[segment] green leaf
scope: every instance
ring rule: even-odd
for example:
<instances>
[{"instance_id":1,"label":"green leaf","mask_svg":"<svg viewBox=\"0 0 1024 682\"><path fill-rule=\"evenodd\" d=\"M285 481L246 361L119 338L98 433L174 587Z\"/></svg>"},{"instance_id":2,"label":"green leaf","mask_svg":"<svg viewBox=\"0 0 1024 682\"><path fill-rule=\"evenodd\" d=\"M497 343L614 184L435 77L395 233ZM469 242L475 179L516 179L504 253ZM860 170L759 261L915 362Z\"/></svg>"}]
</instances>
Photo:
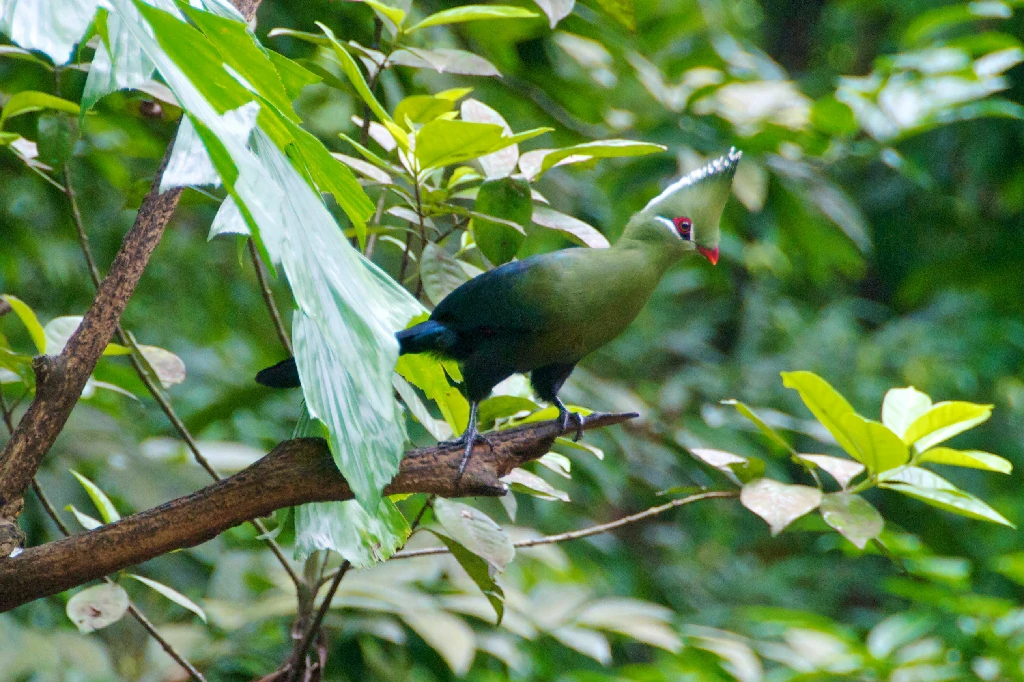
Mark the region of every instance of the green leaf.
<instances>
[{"instance_id":1,"label":"green leaf","mask_svg":"<svg viewBox=\"0 0 1024 682\"><path fill-rule=\"evenodd\" d=\"M997 455L981 451L971 450L957 450L945 447L934 447L921 454L916 460L920 463L935 463L961 467L980 469L988 471L1010 474L1013 467L1011 462L1004 458Z\"/></svg>"},{"instance_id":2,"label":"green leaf","mask_svg":"<svg viewBox=\"0 0 1024 682\"><path fill-rule=\"evenodd\" d=\"M528 494L540 499L551 500L558 500L569 503L570 499L568 493L554 487L542 478L522 468L516 468L500 479L510 486L511 490Z\"/></svg>"},{"instance_id":3,"label":"green leaf","mask_svg":"<svg viewBox=\"0 0 1024 682\"><path fill-rule=\"evenodd\" d=\"M494 609L496 616L496 625L500 625L504 615L504 593L493 577L491 564L483 558L475 554L452 538L444 534L435 531L433 534L441 540L488 600Z\"/></svg>"},{"instance_id":4,"label":"green leaf","mask_svg":"<svg viewBox=\"0 0 1024 682\"><path fill-rule=\"evenodd\" d=\"M4 125L8 119L27 113L43 110L55 110L79 115L80 109L78 104L43 92L35 91L20 91L11 96L0 111L0 130L4 129Z\"/></svg>"},{"instance_id":5,"label":"green leaf","mask_svg":"<svg viewBox=\"0 0 1024 682\"><path fill-rule=\"evenodd\" d=\"M481 427L486 428L493 426L496 420L507 418L524 411L531 412L537 409L537 404L531 400L519 396L501 395L493 395L480 403L478 420Z\"/></svg>"},{"instance_id":6,"label":"green leaf","mask_svg":"<svg viewBox=\"0 0 1024 682\"><path fill-rule=\"evenodd\" d=\"M849 135L857 132L858 126L852 109L846 104L837 100L832 96L826 96L815 101L811 109L811 123L815 128L828 135L833 136Z\"/></svg>"},{"instance_id":7,"label":"green leaf","mask_svg":"<svg viewBox=\"0 0 1024 682\"><path fill-rule=\"evenodd\" d=\"M420 264L420 275L422 279L424 292L435 306L456 288L469 279L465 272L455 259L445 251L432 242L428 242L421 255Z\"/></svg>"},{"instance_id":8,"label":"green leaf","mask_svg":"<svg viewBox=\"0 0 1024 682\"><path fill-rule=\"evenodd\" d=\"M297 557L307 558L315 550L329 550L337 552L357 568L368 568L389 558L404 545L410 534L408 522L392 500L384 497L370 514L355 500L325 502L305 504L294 509L295 539L295 550Z\"/></svg>"},{"instance_id":9,"label":"green leaf","mask_svg":"<svg viewBox=\"0 0 1024 682\"><path fill-rule=\"evenodd\" d=\"M861 496L849 493L839 492L824 495L820 507L821 514L827 524L836 530L860 549L864 549L869 541L878 537L884 528L884 520L875 508Z\"/></svg>"},{"instance_id":10,"label":"green leaf","mask_svg":"<svg viewBox=\"0 0 1024 682\"><path fill-rule=\"evenodd\" d=\"M559 22L571 13L575 4L575 0L534 0L549 19L549 28L554 29Z\"/></svg>"},{"instance_id":11,"label":"green leaf","mask_svg":"<svg viewBox=\"0 0 1024 682\"><path fill-rule=\"evenodd\" d=\"M606 237L594 227L572 216L541 206L534 206L531 220L536 225L560 232L577 244L593 248L608 248L610 245Z\"/></svg>"},{"instance_id":12,"label":"green leaf","mask_svg":"<svg viewBox=\"0 0 1024 682\"><path fill-rule=\"evenodd\" d=\"M509 177L515 169L519 156L518 145L511 145L499 151L479 157L478 162L482 168L487 179L491 180ZM498 111L475 99L467 99L460 106L462 120L470 122L487 123L502 126L505 135L512 135L512 129Z\"/></svg>"},{"instance_id":13,"label":"green leaf","mask_svg":"<svg viewBox=\"0 0 1024 682\"><path fill-rule=\"evenodd\" d=\"M463 121L435 120L425 124L417 133L415 155L424 169L451 165L474 159L514 143L510 141L504 143L503 130L499 125Z\"/></svg>"},{"instance_id":14,"label":"green leaf","mask_svg":"<svg viewBox=\"0 0 1024 682\"><path fill-rule=\"evenodd\" d=\"M486 181L482 184L476 198L475 207L476 212L487 215L494 216L521 226L528 224L533 212L533 203L529 184L523 180L511 178L502 178ZM473 216L470 226L475 242L481 253L497 266L513 259L525 236L523 230L517 230L505 224Z\"/></svg>"},{"instance_id":15,"label":"green leaf","mask_svg":"<svg viewBox=\"0 0 1024 682\"><path fill-rule=\"evenodd\" d=\"M903 437L904 442L915 447L919 452L923 452L944 441L985 421L991 416L992 406L959 401L937 403L916 419L907 429Z\"/></svg>"},{"instance_id":16,"label":"green leaf","mask_svg":"<svg viewBox=\"0 0 1024 682\"><path fill-rule=\"evenodd\" d=\"M377 13L390 21L394 25L396 29L400 29L406 16L406 12L399 8L390 6L382 2L375 0L360 0L371 8Z\"/></svg>"},{"instance_id":17,"label":"green leaf","mask_svg":"<svg viewBox=\"0 0 1024 682\"><path fill-rule=\"evenodd\" d=\"M505 531L486 514L470 506L438 497L434 503L433 509L438 520L444 528L447 534L473 554L482 558L496 571L502 572L515 555L514 546Z\"/></svg>"},{"instance_id":18,"label":"green leaf","mask_svg":"<svg viewBox=\"0 0 1024 682\"><path fill-rule=\"evenodd\" d=\"M882 407L882 423L902 439L912 423L932 407L931 397L911 387L890 389L885 396Z\"/></svg>"},{"instance_id":19,"label":"green leaf","mask_svg":"<svg viewBox=\"0 0 1024 682\"><path fill-rule=\"evenodd\" d=\"M89 479L73 470L69 470L72 475L79 481L100 513L101 517L105 523L111 523L120 520L120 516L116 509L106 494L94 483Z\"/></svg>"},{"instance_id":20,"label":"green leaf","mask_svg":"<svg viewBox=\"0 0 1024 682\"><path fill-rule=\"evenodd\" d=\"M440 361L425 354L407 354L399 357L395 371L410 383L422 390L428 399L436 403L442 415L454 433L461 433L467 425L469 409L468 403L459 391L449 383L444 366Z\"/></svg>"},{"instance_id":21,"label":"green leaf","mask_svg":"<svg viewBox=\"0 0 1024 682\"><path fill-rule=\"evenodd\" d=\"M932 506L977 520L983 520L1016 528L1012 523L981 500L966 492L959 489L945 479L930 471L916 466L905 466L885 473L880 476L879 487L890 489L922 501Z\"/></svg>"},{"instance_id":22,"label":"green leaf","mask_svg":"<svg viewBox=\"0 0 1024 682\"><path fill-rule=\"evenodd\" d=\"M523 154L520 160L520 169L527 178L532 180L555 166L586 161L596 158L604 158L638 156L662 152L667 148L659 144L619 139L611 139L584 143L559 149L540 149Z\"/></svg>"},{"instance_id":23,"label":"green leaf","mask_svg":"<svg viewBox=\"0 0 1024 682\"><path fill-rule=\"evenodd\" d=\"M71 158L79 136L78 119L64 112L47 112L39 116L37 124L38 135L37 139L38 157L42 162L55 166L62 164Z\"/></svg>"},{"instance_id":24,"label":"green leaf","mask_svg":"<svg viewBox=\"0 0 1024 682\"><path fill-rule=\"evenodd\" d=\"M412 131L413 127L408 124L424 124L435 119L444 114L454 110L454 104L450 100L426 95L415 95L404 98L396 107L394 113L394 119L398 124L406 127Z\"/></svg>"},{"instance_id":25,"label":"green leaf","mask_svg":"<svg viewBox=\"0 0 1024 682\"><path fill-rule=\"evenodd\" d=\"M444 73L493 77L500 77L501 73L493 64L481 56L462 50L442 48L426 49L407 47L391 53L388 58L390 64L409 67L430 69L439 73Z\"/></svg>"},{"instance_id":26,"label":"green leaf","mask_svg":"<svg viewBox=\"0 0 1024 682\"><path fill-rule=\"evenodd\" d=\"M75 624L81 633L89 633L107 626L119 620L129 608L129 598L124 588L115 583L105 583L83 589L68 600L66 607L66 612L71 621Z\"/></svg>"},{"instance_id":27,"label":"green leaf","mask_svg":"<svg viewBox=\"0 0 1024 682\"><path fill-rule=\"evenodd\" d=\"M769 524L772 535L777 535L788 526L791 522L817 508L822 500L822 494L819 489L801 485L790 485L766 478L760 478L743 486L740 496L741 504L759 516Z\"/></svg>"},{"instance_id":28,"label":"green leaf","mask_svg":"<svg viewBox=\"0 0 1024 682\"><path fill-rule=\"evenodd\" d=\"M162 583L139 575L128 573L128 576L146 585L171 601L185 608L200 617L203 622L207 622L207 618L205 613L201 607L185 596L172 588Z\"/></svg>"},{"instance_id":29,"label":"green leaf","mask_svg":"<svg viewBox=\"0 0 1024 682\"><path fill-rule=\"evenodd\" d=\"M815 417L822 423L835 438L841 447L857 459L857 446L847 432L842 422L844 417L855 413L851 405L826 381L813 373L804 371L782 372L783 385L798 391L802 400Z\"/></svg>"},{"instance_id":30,"label":"green leaf","mask_svg":"<svg viewBox=\"0 0 1024 682\"><path fill-rule=\"evenodd\" d=\"M879 422L867 419L855 413L849 413L840 418L842 427L855 446L855 450L848 453L866 466L870 472L877 474L900 466L908 462L910 458L909 448L895 433Z\"/></svg>"},{"instance_id":31,"label":"green leaf","mask_svg":"<svg viewBox=\"0 0 1024 682\"><path fill-rule=\"evenodd\" d=\"M531 18L539 16L536 13L519 7L499 5L467 5L441 11L427 17L407 30L410 33L432 26L460 23L472 21L498 19Z\"/></svg>"},{"instance_id":32,"label":"green leaf","mask_svg":"<svg viewBox=\"0 0 1024 682\"><path fill-rule=\"evenodd\" d=\"M833 477L840 486L845 489L853 478L861 474L865 469L864 465L858 462L847 459L817 454L797 454L798 459L818 467Z\"/></svg>"},{"instance_id":33,"label":"green leaf","mask_svg":"<svg viewBox=\"0 0 1024 682\"><path fill-rule=\"evenodd\" d=\"M272 50L266 51L285 89L287 97L292 101L299 96L306 86L322 82L322 77L305 68L298 63Z\"/></svg>"},{"instance_id":34,"label":"green leaf","mask_svg":"<svg viewBox=\"0 0 1024 682\"><path fill-rule=\"evenodd\" d=\"M760 478L764 475L765 465L763 461L757 458L747 458L720 450L704 448L690 448L690 452L700 460L712 467L726 474L735 484L740 485Z\"/></svg>"},{"instance_id":35,"label":"green leaf","mask_svg":"<svg viewBox=\"0 0 1024 682\"><path fill-rule=\"evenodd\" d=\"M39 354L46 354L46 334L43 328L35 314L29 306L13 295L0 295L3 300L10 305L13 311L18 317L26 328Z\"/></svg>"},{"instance_id":36,"label":"green leaf","mask_svg":"<svg viewBox=\"0 0 1024 682\"><path fill-rule=\"evenodd\" d=\"M799 456L792 446L774 429L758 417L748 405L734 399L721 400L721 404L734 406L739 413L749 420L770 440L789 452L794 457Z\"/></svg>"},{"instance_id":37,"label":"green leaf","mask_svg":"<svg viewBox=\"0 0 1024 682\"><path fill-rule=\"evenodd\" d=\"M634 31L636 27L634 0L596 0L597 3L604 11L630 31Z\"/></svg>"},{"instance_id":38,"label":"green leaf","mask_svg":"<svg viewBox=\"0 0 1024 682\"><path fill-rule=\"evenodd\" d=\"M92 530L100 527L104 524L97 519L84 513L79 510L72 504L67 504L64 509L73 514L78 522L87 530Z\"/></svg>"}]
</instances>

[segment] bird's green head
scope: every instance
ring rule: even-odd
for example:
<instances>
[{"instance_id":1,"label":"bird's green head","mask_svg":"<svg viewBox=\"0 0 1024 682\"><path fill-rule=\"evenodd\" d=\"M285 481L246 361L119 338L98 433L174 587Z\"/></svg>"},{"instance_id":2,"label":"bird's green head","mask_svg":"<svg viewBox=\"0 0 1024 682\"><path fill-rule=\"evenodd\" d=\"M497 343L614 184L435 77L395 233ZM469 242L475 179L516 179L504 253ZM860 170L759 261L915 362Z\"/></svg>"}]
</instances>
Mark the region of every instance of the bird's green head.
<instances>
[{"instance_id":1,"label":"bird's green head","mask_svg":"<svg viewBox=\"0 0 1024 682\"><path fill-rule=\"evenodd\" d=\"M658 244L673 252L695 250L702 254L713 264L718 263L720 232L720 219L731 190L732 181L742 153L734 148L726 154L687 174L649 202L646 207L632 218L626 228L622 238Z\"/></svg>"}]
</instances>

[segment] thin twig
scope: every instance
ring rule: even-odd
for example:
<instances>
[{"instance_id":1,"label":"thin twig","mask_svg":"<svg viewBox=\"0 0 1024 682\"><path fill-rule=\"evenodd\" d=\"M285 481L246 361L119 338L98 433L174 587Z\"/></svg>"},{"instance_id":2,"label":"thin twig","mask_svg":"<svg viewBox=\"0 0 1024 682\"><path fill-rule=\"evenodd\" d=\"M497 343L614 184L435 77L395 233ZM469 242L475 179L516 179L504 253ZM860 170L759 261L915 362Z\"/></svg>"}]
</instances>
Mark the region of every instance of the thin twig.
<instances>
[{"instance_id":1,"label":"thin twig","mask_svg":"<svg viewBox=\"0 0 1024 682\"><path fill-rule=\"evenodd\" d=\"M288 335L277 307L264 270L263 265L256 248L254 241L251 237L248 241L248 247L262 295L280 341L289 356L294 355Z\"/></svg>"},{"instance_id":2,"label":"thin twig","mask_svg":"<svg viewBox=\"0 0 1024 682\"><path fill-rule=\"evenodd\" d=\"M219 481L223 478L200 451L197 443L174 409L169 400L154 380L143 361L142 353L133 337L127 334L119 322L114 327L120 343L130 349L129 360L141 380L187 446L198 464L215 480ZM64 163L64 171L66 184L65 191L71 204L73 221L91 278L98 289L101 279L97 265L91 251L89 240L81 214L77 209L76 195L70 181L68 165ZM272 538L264 537L265 541L293 582L298 586L301 580L284 555L283 551ZM266 536L268 531L265 525L257 519L250 521L261 536Z\"/></svg>"}]
</instances>

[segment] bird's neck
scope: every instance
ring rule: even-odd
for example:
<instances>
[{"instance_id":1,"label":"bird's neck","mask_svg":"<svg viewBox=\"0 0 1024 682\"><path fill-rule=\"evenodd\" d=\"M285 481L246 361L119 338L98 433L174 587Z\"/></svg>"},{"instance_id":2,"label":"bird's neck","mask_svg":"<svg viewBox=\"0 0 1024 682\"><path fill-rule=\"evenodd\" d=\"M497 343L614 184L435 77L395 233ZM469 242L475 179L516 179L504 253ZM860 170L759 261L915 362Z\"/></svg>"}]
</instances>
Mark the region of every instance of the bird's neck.
<instances>
[{"instance_id":1,"label":"bird's neck","mask_svg":"<svg viewBox=\"0 0 1024 682\"><path fill-rule=\"evenodd\" d=\"M660 280L666 271L679 260L682 254L676 248L662 242L632 236L627 230L611 248L623 256L623 262L635 261L638 257L655 276L656 281Z\"/></svg>"}]
</instances>

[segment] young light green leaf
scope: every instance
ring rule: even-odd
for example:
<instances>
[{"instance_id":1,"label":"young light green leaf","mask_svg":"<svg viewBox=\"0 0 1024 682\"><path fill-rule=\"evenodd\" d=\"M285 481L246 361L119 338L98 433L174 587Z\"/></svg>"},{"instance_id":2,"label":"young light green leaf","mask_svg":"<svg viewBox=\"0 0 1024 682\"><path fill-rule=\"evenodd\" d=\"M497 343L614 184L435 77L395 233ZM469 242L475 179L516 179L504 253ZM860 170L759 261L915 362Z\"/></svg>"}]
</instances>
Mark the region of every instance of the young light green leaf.
<instances>
[{"instance_id":1,"label":"young light green leaf","mask_svg":"<svg viewBox=\"0 0 1024 682\"><path fill-rule=\"evenodd\" d=\"M738 412L749 420L770 440L789 452L795 457L799 455L787 441L774 429L757 416L750 407L743 403L734 399L721 400L721 404L734 406Z\"/></svg>"},{"instance_id":2,"label":"young light green leaf","mask_svg":"<svg viewBox=\"0 0 1024 682\"><path fill-rule=\"evenodd\" d=\"M437 518L449 536L455 540L469 551L485 560L496 571L501 572L514 556L515 550L506 532L486 514L470 506L441 498L434 501L434 511Z\"/></svg>"},{"instance_id":3,"label":"young light green leaf","mask_svg":"<svg viewBox=\"0 0 1024 682\"><path fill-rule=\"evenodd\" d=\"M987 420L991 415L993 406L960 401L951 401L936 403L926 412L917 418L907 429L903 437L904 442L915 447L918 452L923 452L942 442Z\"/></svg>"},{"instance_id":4,"label":"young light green leaf","mask_svg":"<svg viewBox=\"0 0 1024 682\"><path fill-rule=\"evenodd\" d=\"M570 502L569 494L564 491L555 488L542 478L522 468L516 468L500 479L509 485L513 491L526 493L541 499Z\"/></svg>"},{"instance_id":5,"label":"young light green leaf","mask_svg":"<svg viewBox=\"0 0 1024 682\"><path fill-rule=\"evenodd\" d=\"M927 462L962 467L980 469L988 471L1010 474L1013 468L1012 463L1006 459L997 455L981 451L971 450L957 450L945 447L935 447L926 451L919 456L917 461L921 463Z\"/></svg>"},{"instance_id":6,"label":"young light green leaf","mask_svg":"<svg viewBox=\"0 0 1024 682\"><path fill-rule=\"evenodd\" d=\"M902 439L910 425L919 417L930 409L932 405L930 397L911 386L904 388L897 388L891 389L886 393L882 407L882 423Z\"/></svg>"},{"instance_id":7,"label":"young light green leaf","mask_svg":"<svg viewBox=\"0 0 1024 682\"><path fill-rule=\"evenodd\" d=\"M571 460L564 455L554 452L549 452L536 460L538 463L554 473L567 479L571 479Z\"/></svg>"},{"instance_id":8,"label":"young light green leaf","mask_svg":"<svg viewBox=\"0 0 1024 682\"><path fill-rule=\"evenodd\" d=\"M496 420L508 418L523 412L534 412L537 408L537 404L532 400L518 396L506 395L493 395L480 403L479 422L481 426L488 427L494 424Z\"/></svg>"},{"instance_id":9,"label":"young light green leaf","mask_svg":"<svg viewBox=\"0 0 1024 682\"><path fill-rule=\"evenodd\" d=\"M801 485L790 485L766 478L760 478L743 486L740 496L741 504L759 516L769 524L773 536L778 534L793 521L818 507L822 500L822 494L819 489Z\"/></svg>"},{"instance_id":10,"label":"young light green leaf","mask_svg":"<svg viewBox=\"0 0 1024 682\"><path fill-rule=\"evenodd\" d=\"M92 530L103 525L102 522L80 511L72 504L67 504L64 509L73 514L78 522L87 530Z\"/></svg>"},{"instance_id":11,"label":"young light green leaf","mask_svg":"<svg viewBox=\"0 0 1024 682\"><path fill-rule=\"evenodd\" d=\"M394 113L394 119L400 125L409 128L409 123L416 124L424 124L454 110L454 105L450 100L426 95L413 95L403 99L396 107Z\"/></svg>"},{"instance_id":12,"label":"young light green leaf","mask_svg":"<svg viewBox=\"0 0 1024 682\"><path fill-rule=\"evenodd\" d=\"M519 7L498 5L465 5L458 7L441 11L431 15L408 29L407 33L411 33L427 27L441 25L481 20L500 19L529 18L538 17L536 13Z\"/></svg>"},{"instance_id":13,"label":"young light green leaf","mask_svg":"<svg viewBox=\"0 0 1024 682\"><path fill-rule=\"evenodd\" d=\"M916 466L903 466L880 475L879 487L890 489L920 500L928 504L947 511L971 518L1000 524L1015 528L1012 523L981 500L966 492L961 490L945 479L930 471Z\"/></svg>"},{"instance_id":14,"label":"young light green leaf","mask_svg":"<svg viewBox=\"0 0 1024 682\"><path fill-rule=\"evenodd\" d=\"M394 25L396 29L400 29L406 16L406 12L400 9L375 0L360 0L365 4L371 7L376 13L391 21Z\"/></svg>"},{"instance_id":15,"label":"young light green leaf","mask_svg":"<svg viewBox=\"0 0 1024 682\"><path fill-rule=\"evenodd\" d=\"M120 519L121 517L107 495L94 483L84 476L73 470L69 470L72 475L79 481L100 513L104 523L111 523Z\"/></svg>"},{"instance_id":16,"label":"young light green leaf","mask_svg":"<svg viewBox=\"0 0 1024 682\"><path fill-rule=\"evenodd\" d=\"M866 419L858 414L852 412L840 418L841 428L854 444L855 450L849 453L867 467L870 472L875 473L883 472L905 464L910 459L910 452L905 443L889 429L881 423Z\"/></svg>"},{"instance_id":17,"label":"young light green leaf","mask_svg":"<svg viewBox=\"0 0 1024 682\"><path fill-rule=\"evenodd\" d=\"M864 549L869 541L879 536L884 526L884 520L875 508L861 496L843 492L824 494L820 507L821 514L827 524L836 530L860 549Z\"/></svg>"},{"instance_id":18,"label":"young light green leaf","mask_svg":"<svg viewBox=\"0 0 1024 682\"><path fill-rule=\"evenodd\" d=\"M496 617L496 625L500 625L504 615L504 594L501 588L494 580L492 566L488 561L474 553L452 538L442 533L434 532L435 536L439 538L445 545L488 600L495 611Z\"/></svg>"},{"instance_id":19,"label":"young light green leaf","mask_svg":"<svg viewBox=\"0 0 1024 682\"><path fill-rule=\"evenodd\" d=\"M572 216L541 206L534 206L531 218L534 224L563 233L568 238L579 245L594 248L608 248L610 244L605 236L594 227Z\"/></svg>"},{"instance_id":20,"label":"young light green leaf","mask_svg":"<svg viewBox=\"0 0 1024 682\"><path fill-rule=\"evenodd\" d=\"M581 441L575 441L569 438L561 437L557 437L554 442L559 447L574 451L584 452L594 456L599 460L604 460L604 451L588 443Z\"/></svg>"},{"instance_id":21,"label":"young light green leaf","mask_svg":"<svg viewBox=\"0 0 1024 682\"><path fill-rule=\"evenodd\" d=\"M404 404L412 416L439 442L450 439L453 435L453 430L445 420L435 418L427 406L409 382L396 372L392 378L395 389Z\"/></svg>"},{"instance_id":22,"label":"young light green leaf","mask_svg":"<svg viewBox=\"0 0 1024 682\"><path fill-rule=\"evenodd\" d=\"M461 433L465 428L468 421L469 406L462 394L449 383L443 364L436 359L424 354L407 354L400 357L395 369L406 380L422 390L428 399L435 402L453 433Z\"/></svg>"},{"instance_id":23,"label":"young light green leaf","mask_svg":"<svg viewBox=\"0 0 1024 682\"><path fill-rule=\"evenodd\" d=\"M0 111L0 130L2 130L7 120L23 114L43 110L55 110L75 114L80 112L79 104L42 92L25 90L18 92L11 96Z\"/></svg>"},{"instance_id":24,"label":"young light green leaf","mask_svg":"<svg viewBox=\"0 0 1024 682\"><path fill-rule=\"evenodd\" d=\"M207 622L207 618L203 609L181 593L166 585L157 581L139 575L128 573L128 576L148 586L171 601L185 608L200 617L203 622Z\"/></svg>"},{"instance_id":25,"label":"young light green leaf","mask_svg":"<svg viewBox=\"0 0 1024 682\"><path fill-rule=\"evenodd\" d=\"M494 153L482 156L478 159L487 179L491 180L508 177L515 169L519 154L518 145L511 145ZM512 135L511 127L498 112L485 104L474 99L467 99L461 103L461 116L464 121L495 124L502 127L505 135Z\"/></svg>"},{"instance_id":26,"label":"young light green leaf","mask_svg":"<svg viewBox=\"0 0 1024 682\"><path fill-rule=\"evenodd\" d=\"M520 162L520 169L527 178L532 180L556 166L582 162L597 158L604 158L637 156L661 152L667 148L662 145L628 140L613 139L589 142L558 149L547 149L535 150L522 155Z\"/></svg>"},{"instance_id":27,"label":"young light green leaf","mask_svg":"<svg viewBox=\"0 0 1024 682\"><path fill-rule=\"evenodd\" d=\"M0 298L10 305L13 311L18 317L26 328L39 354L46 353L47 344L45 331L35 314L30 307L18 298L12 295L0 295Z\"/></svg>"},{"instance_id":28,"label":"young light green leaf","mask_svg":"<svg viewBox=\"0 0 1024 682\"><path fill-rule=\"evenodd\" d=\"M857 447L843 425L842 420L846 415L855 414L851 405L826 381L813 373L804 371L782 372L783 385L798 391L802 400L812 413L836 439L840 446L850 454L859 459Z\"/></svg>"},{"instance_id":29,"label":"young light green leaf","mask_svg":"<svg viewBox=\"0 0 1024 682\"><path fill-rule=\"evenodd\" d=\"M462 50L441 48L427 49L408 47L392 52L388 59L391 64L416 68L424 68L433 70L439 73L445 73L491 77L500 77L501 73L493 64L481 56Z\"/></svg>"},{"instance_id":30,"label":"young light green leaf","mask_svg":"<svg viewBox=\"0 0 1024 682\"><path fill-rule=\"evenodd\" d=\"M826 455L814 454L798 454L797 457L802 460L818 467L833 477L840 486L845 489L851 480L862 473L865 469L864 465L858 462L850 460Z\"/></svg>"},{"instance_id":31,"label":"young light green leaf","mask_svg":"<svg viewBox=\"0 0 1024 682\"><path fill-rule=\"evenodd\" d=\"M89 633L107 626L119 620L129 608L129 598L124 588L115 583L104 583L89 587L77 593L70 598L66 606L66 614L82 633Z\"/></svg>"},{"instance_id":32,"label":"young light green leaf","mask_svg":"<svg viewBox=\"0 0 1024 682\"><path fill-rule=\"evenodd\" d=\"M445 251L432 242L428 242L422 253L420 261L420 274L423 284L423 290L435 306L456 288L468 280L464 270L460 267L457 261Z\"/></svg>"}]
</instances>

